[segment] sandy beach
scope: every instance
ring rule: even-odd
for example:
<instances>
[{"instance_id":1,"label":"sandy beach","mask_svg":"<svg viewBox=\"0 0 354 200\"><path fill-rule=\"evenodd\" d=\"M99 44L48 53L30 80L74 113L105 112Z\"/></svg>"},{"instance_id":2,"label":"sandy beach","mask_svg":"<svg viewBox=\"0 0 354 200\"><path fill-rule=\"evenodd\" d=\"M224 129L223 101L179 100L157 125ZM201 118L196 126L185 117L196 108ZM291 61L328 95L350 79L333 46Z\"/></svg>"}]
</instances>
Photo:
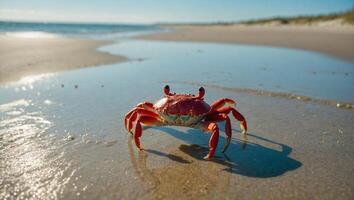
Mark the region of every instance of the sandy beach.
<instances>
[{"instance_id":1,"label":"sandy beach","mask_svg":"<svg viewBox=\"0 0 354 200\"><path fill-rule=\"evenodd\" d=\"M7 36L1 35L0 40L0 83L19 80L20 78L25 76L67 70L98 65L125 61L126 58L95 50L99 47L105 45L112 43L110 42L104 41L64 38L24 38L12 36Z\"/></svg>"},{"instance_id":2,"label":"sandy beach","mask_svg":"<svg viewBox=\"0 0 354 200\"><path fill-rule=\"evenodd\" d=\"M321 98L321 94L338 97L352 89L353 72L352 63L347 61L353 59L352 30L282 29L275 27L192 27L174 27L175 32L147 35L106 46L102 50L110 53L97 52L97 48L110 43L102 41L62 38L31 39L0 36L0 144L0 172L0 199L231 199L353 199L354 159L354 113L352 100L338 108L335 100ZM170 84L171 92L196 94L201 85L206 89L205 101L210 104L219 98L230 98L237 101L236 108L246 117L249 129L247 135L241 134L238 122L232 118L232 141L226 154L220 152L225 142L225 123L219 123L220 137L215 157L212 161L202 160L208 151L209 134L193 128L173 126L145 127L141 140L145 151L138 151L130 135L124 128L124 115L141 101L154 102L163 96L164 84ZM5 82L17 80L24 76L59 71L55 75L36 79L31 83L19 82L3 86ZM224 45L235 43L288 47L321 52L343 60L310 52L287 49L252 46ZM132 62L120 62L129 58ZM188 42L169 42L165 41L192 41ZM122 53L127 57L113 55ZM88 66L107 64L99 67ZM301 92L308 92L303 97ZM350 99L350 94L343 97Z\"/></svg>"},{"instance_id":3,"label":"sandy beach","mask_svg":"<svg viewBox=\"0 0 354 200\"><path fill-rule=\"evenodd\" d=\"M260 25L212 25L168 26L173 31L165 33L145 35L137 37L139 39L177 41L211 42L224 43L229 44L231 43L253 45L261 45L281 47L292 48L314 51L323 53L343 59L352 60L354 59L354 26L340 26L328 24L330 25L318 26L306 26L282 25L278 26Z\"/></svg>"}]
</instances>

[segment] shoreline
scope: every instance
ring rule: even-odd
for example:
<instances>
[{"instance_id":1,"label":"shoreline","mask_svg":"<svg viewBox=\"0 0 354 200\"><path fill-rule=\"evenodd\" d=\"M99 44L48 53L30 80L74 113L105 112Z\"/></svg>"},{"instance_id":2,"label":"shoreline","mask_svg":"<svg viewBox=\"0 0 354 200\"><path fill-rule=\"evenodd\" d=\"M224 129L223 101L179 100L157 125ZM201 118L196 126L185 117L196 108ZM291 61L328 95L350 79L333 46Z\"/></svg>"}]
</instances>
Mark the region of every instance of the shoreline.
<instances>
[{"instance_id":1,"label":"shoreline","mask_svg":"<svg viewBox=\"0 0 354 200\"><path fill-rule=\"evenodd\" d=\"M206 42L230 44L241 44L266 46L281 47L313 51L323 53L327 55L346 60L350 62L354 60L354 27L348 26L335 26L331 27L327 26L306 26L284 25L277 26L267 25L180 25L178 26L166 26L174 31L171 32L150 34L134 37L137 39L149 40L170 41Z\"/></svg>"},{"instance_id":2,"label":"shoreline","mask_svg":"<svg viewBox=\"0 0 354 200\"><path fill-rule=\"evenodd\" d=\"M17 81L26 76L63 71L81 68L121 62L128 60L126 57L112 54L105 52L99 51L98 48L107 45L112 44L112 42L95 40L70 38L25 38L1 35L0 40L1 45L0 48L0 84L2 85L9 82Z\"/></svg>"}]
</instances>

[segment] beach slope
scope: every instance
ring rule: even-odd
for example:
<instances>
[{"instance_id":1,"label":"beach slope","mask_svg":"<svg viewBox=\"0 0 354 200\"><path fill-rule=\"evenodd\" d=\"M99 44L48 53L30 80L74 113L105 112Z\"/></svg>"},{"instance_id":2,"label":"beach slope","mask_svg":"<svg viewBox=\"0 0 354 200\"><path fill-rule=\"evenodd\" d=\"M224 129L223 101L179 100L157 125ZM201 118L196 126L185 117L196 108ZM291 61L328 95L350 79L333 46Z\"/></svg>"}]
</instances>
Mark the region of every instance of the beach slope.
<instances>
[{"instance_id":1,"label":"beach slope","mask_svg":"<svg viewBox=\"0 0 354 200\"><path fill-rule=\"evenodd\" d=\"M179 41L209 42L224 43L234 43L241 44L260 45L281 47L301 49L320 52L331 56L352 61L354 58L354 27L350 26L326 26L322 27L318 26L284 25L275 26L265 25L196 25L176 26L168 27L175 31L163 33L139 36L138 39L156 40Z\"/></svg>"}]
</instances>

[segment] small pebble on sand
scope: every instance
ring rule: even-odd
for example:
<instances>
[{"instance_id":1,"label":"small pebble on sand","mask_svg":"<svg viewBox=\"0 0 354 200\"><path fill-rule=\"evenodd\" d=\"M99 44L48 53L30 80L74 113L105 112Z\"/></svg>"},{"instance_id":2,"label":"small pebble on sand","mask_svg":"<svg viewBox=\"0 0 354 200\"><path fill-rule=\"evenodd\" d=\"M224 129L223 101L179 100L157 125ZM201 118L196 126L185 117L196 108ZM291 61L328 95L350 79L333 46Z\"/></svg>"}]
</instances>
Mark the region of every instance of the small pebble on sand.
<instances>
[{"instance_id":1,"label":"small pebble on sand","mask_svg":"<svg viewBox=\"0 0 354 200\"><path fill-rule=\"evenodd\" d=\"M72 135L68 135L66 138L67 141L71 141L75 139L76 138Z\"/></svg>"}]
</instances>

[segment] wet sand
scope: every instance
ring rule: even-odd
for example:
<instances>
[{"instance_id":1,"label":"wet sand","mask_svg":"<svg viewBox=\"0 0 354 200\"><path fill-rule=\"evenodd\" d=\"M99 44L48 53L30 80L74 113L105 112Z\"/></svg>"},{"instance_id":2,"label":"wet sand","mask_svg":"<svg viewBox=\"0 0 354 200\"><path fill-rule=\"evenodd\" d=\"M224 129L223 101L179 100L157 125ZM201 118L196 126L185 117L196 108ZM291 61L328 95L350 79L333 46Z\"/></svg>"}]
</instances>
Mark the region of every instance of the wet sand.
<instances>
[{"instance_id":1,"label":"wet sand","mask_svg":"<svg viewBox=\"0 0 354 200\"><path fill-rule=\"evenodd\" d=\"M225 154L220 153L219 147L217 157L212 161L204 161L203 156L208 152L207 143L209 135L193 129L173 127L150 128L146 130L144 135L146 151L138 153L133 144L128 143L132 165L136 175L147 192L141 196L147 199L307 199L351 199L353 195L353 151L353 144L354 138L352 134L354 114L351 110L339 110L333 107L318 105L307 102L296 102L286 99L262 96L256 97L252 95L220 90L206 87L209 96L227 96L237 100L240 112L245 113L251 128L248 135L242 135L238 127L238 123L233 122L233 142ZM156 168L157 163L167 159L171 161ZM220 146L226 141L222 138L219 142ZM146 141L154 140L153 144ZM224 129L221 123L220 128Z\"/></svg>"},{"instance_id":2,"label":"wet sand","mask_svg":"<svg viewBox=\"0 0 354 200\"><path fill-rule=\"evenodd\" d=\"M320 52L332 56L351 61L354 59L354 27L351 26L347 27L329 27L291 26L264 26L256 25L252 26L242 25L234 25L226 26L216 25L194 26L175 26L169 27L174 31L170 32L146 35L136 37L140 39L156 40L177 41L212 42L223 43L230 43L271 46L301 49Z\"/></svg>"},{"instance_id":3,"label":"wet sand","mask_svg":"<svg viewBox=\"0 0 354 200\"><path fill-rule=\"evenodd\" d=\"M144 134L145 142L155 140L146 144L147 151L138 153L133 144L128 143L132 165L136 175L147 192L142 196L148 199L288 199L350 199L353 195L353 157L353 136L352 136L354 113L349 110L338 110L332 107L304 102L291 102L293 100L263 96L255 97L253 95L210 88L206 85L208 97L215 97L226 96L237 100L239 109L242 113L246 113L250 127L250 132L246 136L241 134L237 123L233 122L233 143L225 154L220 153L219 147L217 157L212 161L204 161L203 156L208 152L207 143L209 135L193 129L174 127L151 128L146 130ZM160 167L155 167L159 161L166 159L171 161ZM220 146L226 141L222 138L219 142ZM224 130L222 122L220 128Z\"/></svg>"},{"instance_id":4,"label":"wet sand","mask_svg":"<svg viewBox=\"0 0 354 200\"><path fill-rule=\"evenodd\" d=\"M203 84L206 90L205 101L210 103L224 96L237 100L237 109L246 117L249 127L249 135L241 135L238 122L232 119L233 133L232 143L225 154L220 151L225 142L224 123L220 123L221 135L215 159L211 161L201 159L208 153L208 142L210 135L199 130L181 127L147 127L142 135L143 153L137 150L128 133L123 129L123 115L139 102L146 101L154 102L163 95L162 88L170 71L162 73L166 65L161 58L152 58L144 60L64 72L30 83L19 83L0 88L0 143L0 194L0 199L198 199L353 199L354 161L354 109L339 109L332 105L315 101L296 101L278 93L261 94L258 90L247 91L220 85ZM168 82L173 92L197 92L200 83L194 83L191 77L186 84ZM188 66L183 69L194 75L202 73L210 73L209 69L202 71ZM187 73L179 76L187 77Z\"/></svg>"},{"instance_id":5,"label":"wet sand","mask_svg":"<svg viewBox=\"0 0 354 200\"><path fill-rule=\"evenodd\" d=\"M105 52L100 52L96 50L98 47L109 44L111 42L103 41L88 40L80 39L58 38L23 38L12 36L0 36L0 84L10 81L15 81L25 76L73 69L85 67L91 67L96 65L112 63L125 61L126 57L113 55Z\"/></svg>"},{"instance_id":6,"label":"wet sand","mask_svg":"<svg viewBox=\"0 0 354 200\"><path fill-rule=\"evenodd\" d=\"M151 127L144 130L142 141L145 151L139 153L123 125L123 115L140 101L154 101L163 96L162 90L157 90L161 84L154 82L145 82L129 89L125 89L130 82L106 83L104 87L100 87L101 81L107 79L107 75L99 73L102 69L114 74L112 80L123 80L123 76L135 77L135 71L124 73L129 66L118 68L114 66L71 71L55 79L33 85L33 90L20 91L12 94L17 98L33 98L1 103L0 139L6 145L0 146L0 170L1 178L0 197L46 199L177 199L351 199L353 195L354 138L353 133L354 111L349 109L338 109L331 106L270 96L256 96L251 94L205 86L206 91L205 100L210 103L221 97L227 97L237 100L237 109L247 117L249 128L249 134L245 136L240 133L239 124L232 119L233 139L226 154L221 154L221 148L225 142L224 124L220 122L221 135L215 159L209 162L202 159L208 151L208 142L210 135L199 130L180 127ZM197 91L197 85L180 85L171 83L174 92ZM82 76L80 88L66 87L77 80L77 76ZM65 83L65 88L60 87L60 83Z\"/></svg>"}]
</instances>

